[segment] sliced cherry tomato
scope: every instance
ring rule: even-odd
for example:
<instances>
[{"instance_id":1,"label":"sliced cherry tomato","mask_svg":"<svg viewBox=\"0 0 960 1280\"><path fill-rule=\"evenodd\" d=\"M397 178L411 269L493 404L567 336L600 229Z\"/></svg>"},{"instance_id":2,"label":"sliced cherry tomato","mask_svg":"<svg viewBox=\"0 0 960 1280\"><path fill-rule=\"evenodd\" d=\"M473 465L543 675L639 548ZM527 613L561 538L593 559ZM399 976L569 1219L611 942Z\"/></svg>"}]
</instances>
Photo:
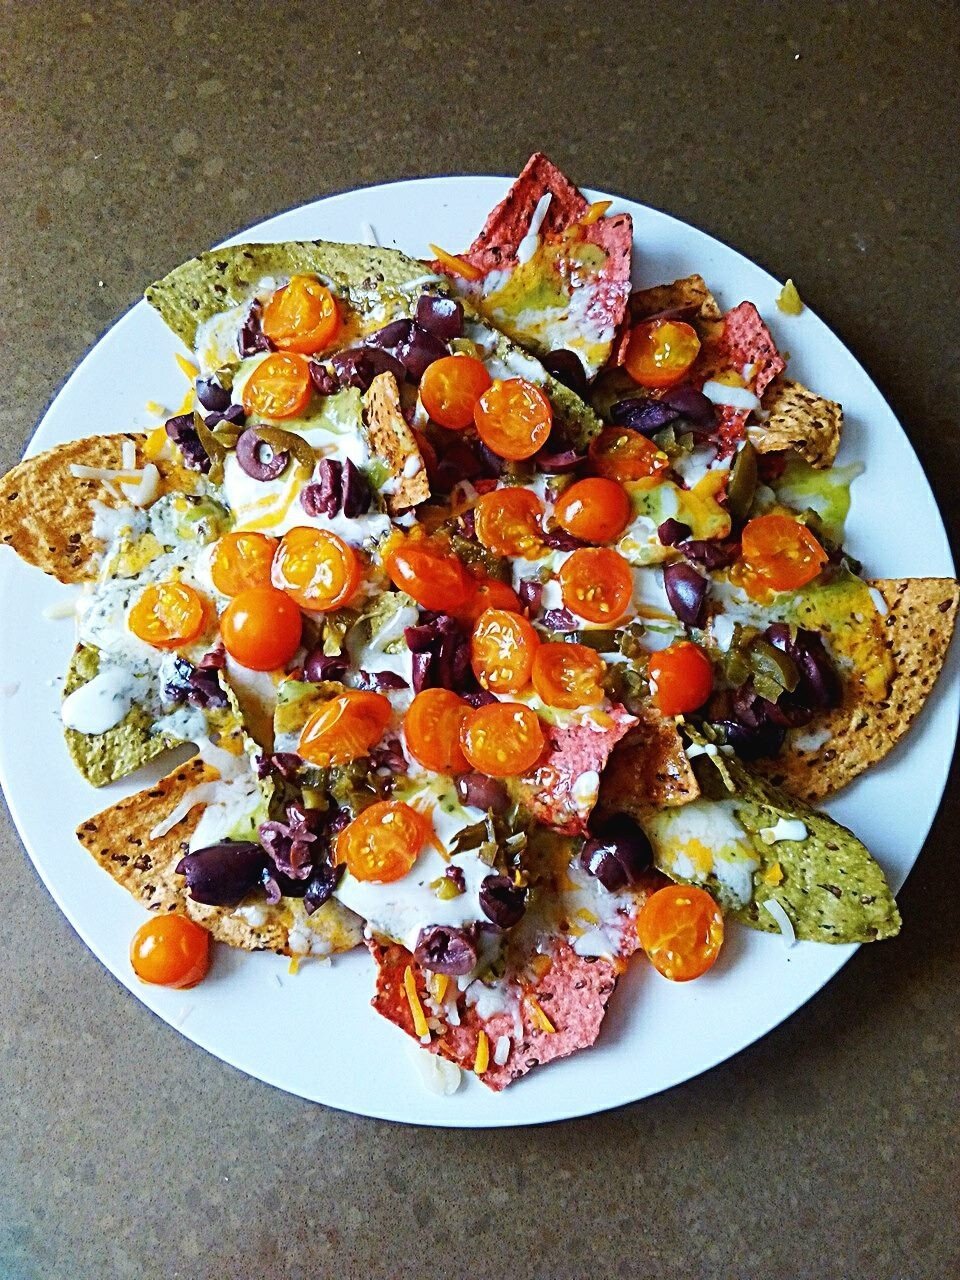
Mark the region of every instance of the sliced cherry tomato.
<instances>
[{"instance_id":1,"label":"sliced cherry tomato","mask_svg":"<svg viewBox=\"0 0 960 1280\"><path fill-rule=\"evenodd\" d=\"M510 586L496 579L485 579L478 584L475 594L453 615L460 621L472 627L481 614L490 608L518 613L522 612L522 605L518 595Z\"/></svg>"},{"instance_id":2,"label":"sliced cherry tomato","mask_svg":"<svg viewBox=\"0 0 960 1280\"><path fill-rule=\"evenodd\" d=\"M150 917L134 934L130 949L130 960L135 973L144 982L180 989L192 987L204 978L209 968L210 935L206 930L184 915L169 913Z\"/></svg>"},{"instance_id":3,"label":"sliced cherry tomato","mask_svg":"<svg viewBox=\"0 0 960 1280\"><path fill-rule=\"evenodd\" d=\"M483 494L476 503L474 509L476 535L481 544L498 555L536 559L543 551L543 532L542 522L544 507L537 495L530 490L518 487L505 487Z\"/></svg>"},{"instance_id":4,"label":"sliced cherry tomato","mask_svg":"<svg viewBox=\"0 0 960 1280\"><path fill-rule=\"evenodd\" d=\"M464 607L475 593L475 582L456 555L435 543L407 541L402 543L388 554L384 566L389 577L398 588L406 592L424 608L438 612L453 613Z\"/></svg>"},{"instance_id":5,"label":"sliced cherry tomato","mask_svg":"<svg viewBox=\"0 0 960 1280\"><path fill-rule=\"evenodd\" d=\"M665 389L673 386L685 376L696 360L701 344L695 329L690 325L679 320L657 319L638 324L631 331L624 358L626 369L635 382L648 389Z\"/></svg>"},{"instance_id":6,"label":"sliced cherry tomato","mask_svg":"<svg viewBox=\"0 0 960 1280\"><path fill-rule=\"evenodd\" d=\"M295 654L301 642L302 619L299 607L289 595L269 585L249 588L235 595L221 616L220 623L221 638L227 651L240 665L254 671L271 671L284 666Z\"/></svg>"},{"instance_id":7,"label":"sliced cherry tomato","mask_svg":"<svg viewBox=\"0 0 960 1280\"><path fill-rule=\"evenodd\" d=\"M193 587L181 582L166 581L147 586L129 612L129 629L142 640L158 649L172 650L191 643L203 630L205 619L204 599Z\"/></svg>"},{"instance_id":8,"label":"sliced cherry tomato","mask_svg":"<svg viewBox=\"0 0 960 1280\"><path fill-rule=\"evenodd\" d=\"M421 402L432 421L447 429L462 430L474 424L474 413L478 400L491 385L491 378L481 360L464 354L439 358L428 366L421 380L419 391Z\"/></svg>"},{"instance_id":9,"label":"sliced cherry tomato","mask_svg":"<svg viewBox=\"0 0 960 1280\"><path fill-rule=\"evenodd\" d=\"M284 534L273 561L272 572L273 585L289 594L300 607L308 611L323 612L338 608L348 602L359 586L362 574L362 565L356 552L338 536L328 531L299 525Z\"/></svg>"},{"instance_id":10,"label":"sliced cherry tomato","mask_svg":"<svg viewBox=\"0 0 960 1280\"><path fill-rule=\"evenodd\" d=\"M533 710L523 704L506 702L495 702L472 710L465 719L461 735L461 744L466 758L471 767L489 776L502 777L519 775L528 772L538 761L544 749L545 739L539 718Z\"/></svg>"},{"instance_id":11,"label":"sliced cherry tomato","mask_svg":"<svg viewBox=\"0 0 960 1280\"><path fill-rule=\"evenodd\" d=\"M480 439L497 455L508 460L522 460L530 457L542 447L550 433L553 416L551 402L539 387L521 377L504 380L495 380L477 402L474 419Z\"/></svg>"},{"instance_id":12,"label":"sliced cherry tomato","mask_svg":"<svg viewBox=\"0 0 960 1280\"><path fill-rule=\"evenodd\" d=\"M562 599L566 608L585 620L596 623L614 624L621 619L629 605L633 590L633 579L630 565L618 552L607 548L583 548L575 551L565 560L559 571Z\"/></svg>"},{"instance_id":13,"label":"sliced cherry tomato","mask_svg":"<svg viewBox=\"0 0 960 1280\"><path fill-rule=\"evenodd\" d=\"M322 767L344 764L367 755L379 741L391 719L392 709L390 702L383 694L370 691L346 690L323 704L309 719L302 729L298 750L304 760Z\"/></svg>"},{"instance_id":14,"label":"sliced cherry tomato","mask_svg":"<svg viewBox=\"0 0 960 1280\"><path fill-rule=\"evenodd\" d=\"M341 319L336 300L330 290L314 277L309 275L294 275L287 285L276 291L263 309L261 324L262 331L278 349L310 355L319 352L330 346L341 328Z\"/></svg>"},{"instance_id":15,"label":"sliced cherry tomato","mask_svg":"<svg viewBox=\"0 0 960 1280\"><path fill-rule=\"evenodd\" d=\"M460 736L464 718L471 709L468 703L451 691L441 688L430 688L417 693L404 717L404 736L411 755L424 767L440 773L453 774L465 772L469 769L460 744Z\"/></svg>"},{"instance_id":16,"label":"sliced cherry tomato","mask_svg":"<svg viewBox=\"0 0 960 1280\"><path fill-rule=\"evenodd\" d=\"M642 948L656 969L664 976L674 981L687 981L697 978L709 970L718 957L724 938L724 925L722 913L711 895L702 888L674 884L667 886L651 895L640 910L637 921L637 931Z\"/></svg>"},{"instance_id":17,"label":"sliced cherry tomato","mask_svg":"<svg viewBox=\"0 0 960 1280\"><path fill-rule=\"evenodd\" d=\"M225 595L234 596L240 592L253 587L270 585L271 579L271 565L279 544L278 540L262 533L245 531L229 533L220 538L214 549L211 564L211 577L216 589Z\"/></svg>"},{"instance_id":18,"label":"sliced cherry tomato","mask_svg":"<svg viewBox=\"0 0 960 1280\"><path fill-rule=\"evenodd\" d=\"M535 654L531 672L533 686L542 701L552 707L571 709L598 704L604 697L601 683L607 666L597 652L586 645L550 642L540 645Z\"/></svg>"},{"instance_id":19,"label":"sliced cherry tomato","mask_svg":"<svg viewBox=\"0 0 960 1280\"><path fill-rule=\"evenodd\" d=\"M471 663L474 673L482 687L496 693L516 692L522 689L529 681L535 653L540 643L539 638L529 621L518 613L497 609L488 609L476 620L471 639Z\"/></svg>"},{"instance_id":20,"label":"sliced cherry tomato","mask_svg":"<svg viewBox=\"0 0 960 1280\"><path fill-rule=\"evenodd\" d=\"M379 801L367 807L338 834L336 844L337 861L346 865L349 872L358 880L382 883L392 882L406 875L414 865L421 849L432 833L427 818L410 806L400 801Z\"/></svg>"},{"instance_id":21,"label":"sliced cherry tomato","mask_svg":"<svg viewBox=\"0 0 960 1280\"><path fill-rule=\"evenodd\" d=\"M811 531L800 521L784 515L772 514L757 517L747 522L743 529L741 557L743 583L750 596L761 597L768 591L788 591L802 587L817 577L828 558L827 553Z\"/></svg>"},{"instance_id":22,"label":"sliced cherry tomato","mask_svg":"<svg viewBox=\"0 0 960 1280\"><path fill-rule=\"evenodd\" d=\"M306 408L310 400L312 387L308 360L302 355L290 352L276 352L265 357L256 367L243 387L242 402L246 414L269 419L283 419L300 415Z\"/></svg>"},{"instance_id":23,"label":"sliced cherry tomato","mask_svg":"<svg viewBox=\"0 0 960 1280\"><path fill-rule=\"evenodd\" d=\"M700 647L690 641L679 641L651 655L649 662L649 677L655 685L654 702L663 715L673 716L696 710L706 702L713 690L713 670L710 660Z\"/></svg>"},{"instance_id":24,"label":"sliced cherry tomato","mask_svg":"<svg viewBox=\"0 0 960 1280\"><path fill-rule=\"evenodd\" d=\"M669 467L669 458L656 444L635 430L625 427L606 427L590 442L589 455L593 469L599 476L621 482L633 481L657 476Z\"/></svg>"},{"instance_id":25,"label":"sliced cherry tomato","mask_svg":"<svg viewBox=\"0 0 960 1280\"><path fill-rule=\"evenodd\" d=\"M590 477L576 482L564 491L557 502L554 513L556 521L566 532L584 541L602 543L616 540L630 522L632 509L628 494L621 484L607 477Z\"/></svg>"}]
</instances>

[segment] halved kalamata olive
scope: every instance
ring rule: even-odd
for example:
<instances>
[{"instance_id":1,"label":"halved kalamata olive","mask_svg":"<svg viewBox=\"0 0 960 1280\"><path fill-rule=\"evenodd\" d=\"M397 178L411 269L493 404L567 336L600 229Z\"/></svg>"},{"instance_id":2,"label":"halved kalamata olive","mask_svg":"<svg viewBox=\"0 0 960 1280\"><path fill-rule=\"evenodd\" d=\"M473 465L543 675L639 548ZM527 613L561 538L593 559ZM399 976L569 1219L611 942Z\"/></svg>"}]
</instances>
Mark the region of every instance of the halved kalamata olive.
<instances>
[{"instance_id":1,"label":"halved kalamata olive","mask_svg":"<svg viewBox=\"0 0 960 1280\"><path fill-rule=\"evenodd\" d=\"M713 428L715 424L716 414L715 406L702 392L691 386L679 386L663 392L661 402L675 410L683 417L697 426Z\"/></svg>"},{"instance_id":2,"label":"halved kalamata olive","mask_svg":"<svg viewBox=\"0 0 960 1280\"><path fill-rule=\"evenodd\" d=\"M316 391L322 395L332 395L340 389L338 380L335 374L328 370L324 364L317 360L311 360L309 366L311 380Z\"/></svg>"},{"instance_id":3,"label":"halved kalamata olive","mask_svg":"<svg viewBox=\"0 0 960 1280\"><path fill-rule=\"evenodd\" d=\"M471 972L477 964L478 954L474 941L464 930L445 926L432 926L420 930L413 956L419 964L430 971L451 976L463 976Z\"/></svg>"},{"instance_id":4,"label":"halved kalamata olive","mask_svg":"<svg viewBox=\"0 0 960 1280\"><path fill-rule=\"evenodd\" d=\"M539 471L550 474L560 474L572 472L585 460L575 449L567 449L560 452L537 454L533 460Z\"/></svg>"},{"instance_id":5,"label":"halved kalamata olive","mask_svg":"<svg viewBox=\"0 0 960 1280\"><path fill-rule=\"evenodd\" d=\"M619 401L612 405L609 416L614 425L626 427L637 431L646 436L651 436L680 417L680 412L661 401L638 396Z\"/></svg>"},{"instance_id":6,"label":"halved kalamata olive","mask_svg":"<svg viewBox=\"0 0 960 1280\"><path fill-rule=\"evenodd\" d=\"M261 845L251 842L225 842L196 851L182 858L176 868L176 873L185 876L190 897L200 903L213 906L235 906L259 883L261 874L267 863L266 855Z\"/></svg>"},{"instance_id":7,"label":"halved kalamata olive","mask_svg":"<svg viewBox=\"0 0 960 1280\"><path fill-rule=\"evenodd\" d=\"M196 394L202 406L208 411L223 413L231 406L231 396L229 391L221 386L219 382L212 378L198 378L196 382Z\"/></svg>"},{"instance_id":8,"label":"halved kalamata olive","mask_svg":"<svg viewBox=\"0 0 960 1280\"><path fill-rule=\"evenodd\" d=\"M273 350L273 344L261 329L262 305L259 301L255 300L250 305L239 335L238 346L240 355L245 358L261 352Z\"/></svg>"},{"instance_id":9,"label":"halved kalamata olive","mask_svg":"<svg viewBox=\"0 0 960 1280\"><path fill-rule=\"evenodd\" d=\"M495 696L487 690L480 688L464 692L460 694L466 702L472 707L476 709L482 706L489 705L497 700Z\"/></svg>"},{"instance_id":10,"label":"halved kalamata olive","mask_svg":"<svg viewBox=\"0 0 960 1280\"><path fill-rule=\"evenodd\" d=\"M540 608L544 589L544 584L532 579L524 579L517 586L518 595L528 615L532 615L538 612Z\"/></svg>"},{"instance_id":11,"label":"halved kalamata olive","mask_svg":"<svg viewBox=\"0 0 960 1280\"><path fill-rule=\"evenodd\" d=\"M564 607L557 609L551 609L544 612L540 621L543 627L549 630L560 632L573 631L577 629L577 622L572 613Z\"/></svg>"},{"instance_id":12,"label":"halved kalamata olive","mask_svg":"<svg viewBox=\"0 0 960 1280\"><path fill-rule=\"evenodd\" d=\"M237 403L230 403L224 411L218 411L210 413L204 419L206 426L211 430L226 425L241 426L245 423L246 417L242 404Z\"/></svg>"},{"instance_id":13,"label":"halved kalamata olive","mask_svg":"<svg viewBox=\"0 0 960 1280\"><path fill-rule=\"evenodd\" d=\"M676 545L685 557L709 571L730 566L737 560L740 554L740 542L734 539L714 540L685 540Z\"/></svg>"},{"instance_id":14,"label":"halved kalamata olive","mask_svg":"<svg viewBox=\"0 0 960 1280\"><path fill-rule=\"evenodd\" d=\"M652 864L653 854L650 842L640 826L625 814L616 814L598 824L595 835L586 841L580 855L581 866L608 890L614 892L637 884Z\"/></svg>"},{"instance_id":15,"label":"halved kalamata olive","mask_svg":"<svg viewBox=\"0 0 960 1280\"><path fill-rule=\"evenodd\" d=\"M785 728L767 719L763 719L754 727L749 727L734 720L723 720L713 722L722 732L725 743L731 747L740 758L747 761L776 755L782 746L786 732Z\"/></svg>"},{"instance_id":16,"label":"halved kalamata olive","mask_svg":"<svg viewBox=\"0 0 960 1280\"><path fill-rule=\"evenodd\" d=\"M555 349L542 358L542 364L552 376L581 398L586 398L588 387L584 366L578 356L568 349Z\"/></svg>"},{"instance_id":17,"label":"halved kalamata olive","mask_svg":"<svg viewBox=\"0 0 960 1280\"><path fill-rule=\"evenodd\" d=\"M346 656L325 654L319 647L309 653L304 663L304 676L307 681L319 683L329 680L341 680L346 673L350 662Z\"/></svg>"},{"instance_id":18,"label":"halved kalamata olive","mask_svg":"<svg viewBox=\"0 0 960 1280\"><path fill-rule=\"evenodd\" d=\"M490 812L500 814L505 813L510 806L510 799L505 785L499 780L476 772L459 775L456 780L456 790L463 803Z\"/></svg>"},{"instance_id":19,"label":"halved kalamata olive","mask_svg":"<svg viewBox=\"0 0 960 1280\"><path fill-rule=\"evenodd\" d=\"M407 681L397 673L388 671L370 672L360 669L358 673L358 687L365 690L384 691L407 689L409 687Z\"/></svg>"},{"instance_id":20,"label":"halved kalamata olive","mask_svg":"<svg viewBox=\"0 0 960 1280\"><path fill-rule=\"evenodd\" d=\"M369 509L371 495L369 483L363 474L349 458L344 462L340 481L341 491L342 511L345 516L353 518L365 512Z\"/></svg>"},{"instance_id":21,"label":"halved kalamata olive","mask_svg":"<svg viewBox=\"0 0 960 1280\"><path fill-rule=\"evenodd\" d=\"M336 459L322 458L316 468L316 479L302 489L300 495L300 503L307 515L313 517L323 515L331 519L340 513L342 498L342 464Z\"/></svg>"},{"instance_id":22,"label":"halved kalamata olive","mask_svg":"<svg viewBox=\"0 0 960 1280\"><path fill-rule=\"evenodd\" d=\"M287 467L289 460L289 453L285 451L276 452L261 440L255 428L248 428L239 438L236 445L237 460L244 472L256 480L267 482L278 478Z\"/></svg>"},{"instance_id":23,"label":"halved kalamata olive","mask_svg":"<svg viewBox=\"0 0 960 1280\"><path fill-rule=\"evenodd\" d=\"M818 632L798 627L792 636L790 627L783 623L776 623L767 628L765 635L770 644L787 654L799 671L800 679L789 700L814 709L828 709L838 706L842 697L841 681Z\"/></svg>"},{"instance_id":24,"label":"halved kalamata olive","mask_svg":"<svg viewBox=\"0 0 960 1280\"><path fill-rule=\"evenodd\" d=\"M415 320L418 325L445 343L462 336L463 328L463 306L458 300L430 294L422 294L418 301L415 313Z\"/></svg>"},{"instance_id":25,"label":"halved kalamata olive","mask_svg":"<svg viewBox=\"0 0 960 1280\"><path fill-rule=\"evenodd\" d=\"M690 537L692 530L688 525L671 517L662 522L658 527L658 538L662 545L669 546L674 546Z\"/></svg>"},{"instance_id":26,"label":"halved kalamata olive","mask_svg":"<svg viewBox=\"0 0 960 1280\"><path fill-rule=\"evenodd\" d=\"M343 864L332 867L324 863L315 869L313 874L305 886L304 899L304 907L309 916L329 900L345 870Z\"/></svg>"},{"instance_id":27,"label":"halved kalamata olive","mask_svg":"<svg viewBox=\"0 0 960 1280\"><path fill-rule=\"evenodd\" d=\"M399 350L410 338L413 328L413 321L406 319L399 319L388 324L364 339L364 347L390 351L396 354Z\"/></svg>"},{"instance_id":28,"label":"halved kalamata olive","mask_svg":"<svg viewBox=\"0 0 960 1280\"><path fill-rule=\"evenodd\" d=\"M407 375L414 384L418 384L427 368L435 361L449 354L448 346L434 335L418 325L413 325L410 336L397 352L397 356L406 371Z\"/></svg>"},{"instance_id":29,"label":"halved kalamata olive","mask_svg":"<svg viewBox=\"0 0 960 1280\"><path fill-rule=\"evenodd\" d=\"M526 907L526 889L516 885L507 875L492 875L485 878L481 884L478 896L481 909L490 921L500 929L508 929L517 924L524 914Z\"/></svg>"},{"instance_id":30,"label":"halved kalamata olive","mask_svg":"<svg viewBox=\"0 0 960 1280\"><path fill-rule=\"evenodd\" d=\"M663 571L664 588L670 604L679 620L687 625L699 626L701 622L707 587L707 582L697 571L687 564L681 562L667 565Z\"/></svg>"}]
</instances>

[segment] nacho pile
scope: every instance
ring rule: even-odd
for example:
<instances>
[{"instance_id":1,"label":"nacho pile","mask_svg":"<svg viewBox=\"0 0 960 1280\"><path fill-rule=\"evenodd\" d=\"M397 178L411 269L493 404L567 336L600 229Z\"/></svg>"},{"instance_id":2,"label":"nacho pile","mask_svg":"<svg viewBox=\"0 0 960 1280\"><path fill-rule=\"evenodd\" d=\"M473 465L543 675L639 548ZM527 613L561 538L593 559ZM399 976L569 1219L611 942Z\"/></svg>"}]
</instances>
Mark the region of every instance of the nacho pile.
<instances>
[{"instance_id":1,"label":"nacho pile","mask_svg":"<svg viewBox=\"0 0 960 1280\"><path fill-rule=\"evenodd\" d=\"M709 969L732 921L798 941L863 942L895 935L901 919L880 867L857 837L811 807L885 756L921 710L944 661L959 598L952 579L873 580L844 553L844 523L858 466L837 466L842 407L795 382L755 302L723 308L699 274L631 291L633 232L629 216L588 200L538 153L467 249L442 245L428 264L389 250L319 242L237 246L200 255L149 288L146 297L189 351L187 399L149 432L82 438L19 464L0 483L0 537L30 564L82 589L62 708L66 750L92 786L117 781L179 744L198 751L161 781L83 822L79 842L157 920L180 916L232 947L323 958L366 944L375 968L373 1007L419 1043L496 1090L595 1041L621 973L645 955L664 976L686 981Z\"/></svg>"}]
</instances>

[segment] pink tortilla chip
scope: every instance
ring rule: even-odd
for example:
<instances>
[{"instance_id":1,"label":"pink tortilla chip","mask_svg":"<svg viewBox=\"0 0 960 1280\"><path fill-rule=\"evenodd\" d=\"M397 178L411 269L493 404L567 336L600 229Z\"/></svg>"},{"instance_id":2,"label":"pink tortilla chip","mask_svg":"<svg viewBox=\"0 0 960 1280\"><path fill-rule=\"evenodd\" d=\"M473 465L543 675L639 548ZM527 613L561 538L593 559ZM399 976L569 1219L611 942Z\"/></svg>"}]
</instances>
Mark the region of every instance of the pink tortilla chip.
<instances>
[{"instance_id":1,"label":"pink tortilla chip","mask_svg":"<svg viewBox=\"0 0 960 1280\"><path fill-rule=\"evenodd\" d=\"M606 728L592 722L568 728L545 725L549 749L542 762L532 774L517 780L512 786L514 797L527 807L535 819L564 834L571 835L586 834L588 818L596 802L600 777L614 748L637 721L623 707L615 705L609 714L612 723ZM596 786L589 786L585 779L590 774L596 774Z\"/></svg>"},{"instance_id":2,"label":"pink tortilla chip","mask_svg":"<svg viewBox=\"0 0 960 1280\"><path fill-rule=\"evenodd\" d=\"M747 381L750 388L759 398L767 387L787 366L778 351L770 332L753 303L743 302L724 315L723 325L716 338L705 343L693 371L700 384L726 371L732 371L742 376L745 367L753 366ZM721 446L719 453L720 458L731 455L745 433L749 412L725 405L718 408Z\"/></svg>"},{"instance_id":3,"label":"pink tortilla chip","mask_svg":"<svg viewBox=\"0 0 960 1280\"><path fill-rule=\"evenodd\" d=\"M585 198L557 167L542 153L535 153L530 158L504 198L490 213L482 230L468 250L461 256L486 273L515 258L517 247L527 232L535 209L541 197L549 191L553 195L541 228L547 235L558 235L585 214L589 206Z\"/></svg>"},{"instance_id":4,"label":"pink tortilla chip","mask_svg":"<svg viewBox=\"0 0 960 1280\"><path fill-rule=\"evenodd\" d=\"M608 1002L616 986L618 971L611 961L578 956L566 941L556 940L551 954L552 966L529 986L515 978L520 1027L511 1013L498 1013L485 1020L460 996L460 1026L455 1026L440 1018L435 1020L440 1030L424 1048L440 1054L465 1070L473 1070L480 1032L485 1031L489 1044L489 1067L479 1078L491 1089L498 1092L534 1068L591 1046L597 1039ZM428 993L424 975L406 948L369 941L368 945L378 968L373 1008L409 1035L417 1039L404 983L406 968L411 967L424 1010L429 1014ZM511 1040L510 1051L503 1065L493 1061L497 1043L504 1036ZM533 997L555 1030L547 1031L535 1018L529 997Z\"/></svg>"}]
</instances>

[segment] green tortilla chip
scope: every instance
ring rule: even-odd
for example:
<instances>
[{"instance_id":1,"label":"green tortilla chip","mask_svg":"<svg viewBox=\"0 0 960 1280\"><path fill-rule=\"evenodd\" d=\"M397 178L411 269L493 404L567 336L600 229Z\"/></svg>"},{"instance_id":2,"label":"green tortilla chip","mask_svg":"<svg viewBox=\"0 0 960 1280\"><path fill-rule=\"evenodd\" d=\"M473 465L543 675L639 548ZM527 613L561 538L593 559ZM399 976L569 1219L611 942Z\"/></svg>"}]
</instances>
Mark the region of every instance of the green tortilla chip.
<instances>
[{"instance_id":1,"label":"green tortilla chip","mask_svg":"<svg viewBox=\"0 0 960 1280\"><path fill-rule=\"evenodd\" d=\"M174 745L177 740L152 732L153 717L143 707L134 705L122 721L114 727L98 734L87 734L65 727L64 732L67 748L71 758L83 777L96 788L129 775ZM99 650L92 646L79 645L73 653L65 679L64 690L65 697L98 675L100 662Z\"/></svg>"},{"instance_id":2,"label":"green tortilla chip","mask_svg":"<svg viewBox=\"0 0 960 1280\"><path fill-rule=\"evenodd\" d=\"M680 809L653 810L642 820L660 870L678 882L704 885L737 920L765 932L780 932L779 922L763 904L776 903L787 915L798 939L826 942L867 942L897 935L901 922L896 903L880 867L860 840L834 820L785 794L766 780L756 776L732 755L726 756L697 737L696 745L705 751L696 758L696 770L704 798ZM725 849L723 877L716 875L717 858L708 872L698 869L688 875L677 873L678 856L693 864L706 847ZM775 839L779 822L799 821L807 833L802 839ZM749 901L739 895L737 882L752 871ZM718 832L712 844L706 835L712 824ZM728 833L738 825L742 832L730 842Z\"/></svg>"}]
</instances>

